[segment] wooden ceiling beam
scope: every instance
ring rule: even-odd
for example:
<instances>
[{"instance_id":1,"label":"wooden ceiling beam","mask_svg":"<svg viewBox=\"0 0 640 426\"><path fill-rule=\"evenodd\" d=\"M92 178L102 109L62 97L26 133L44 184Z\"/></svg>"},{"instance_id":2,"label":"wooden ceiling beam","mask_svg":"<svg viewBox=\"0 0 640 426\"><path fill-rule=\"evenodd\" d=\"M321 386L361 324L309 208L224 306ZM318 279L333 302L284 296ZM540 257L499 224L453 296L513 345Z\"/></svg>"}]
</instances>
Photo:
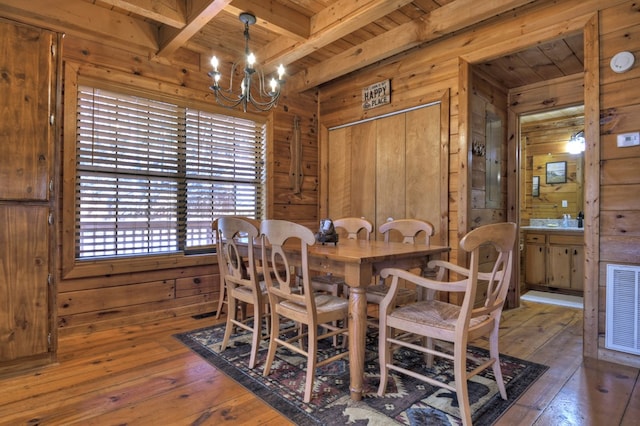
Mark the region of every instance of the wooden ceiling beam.
<instances>
[{"instance_id":1,"label":"wooden ceiling beam","mask_svg":"<svg viewBox=\"0 0 640 426\"><path fill-rule=\"evenodd\" d=\"M479 2L475 0L456 0L431 12L424 16L399 26L383 34L351 48L317 65L302 71L288 79L287 84L290 89L299 92L307 90L351 72L412 48L420 44L434 40L500 14L530 3L534 0L518 0Z\"/></svg>"},{"instance_id":2,"label":"wooden ceiling beam","mask_svg":"<svg viewBox=\"0 0 640 426\"><path fill-rule=\"evenodd\" d=\"M256 26L262 27L270 31L290 39L298 41L306 41L310 33L310 19L306 16L273 0L235 0L224 10L239 16L240 13L247 12L252 13L257 19Z\"/></svg>"},{"instance_id":3,"label":"wooden ceiling beam","mask_svg":"<svg viewBox=\"0 0 640 426\"><path fill-rule=\"evenodd\" d=\"M310 27L310 34L307 40L299 41L279 37L260 50L257 54L262 59L264 67L276 66L280 63L286 64L291 63L331 43L408 4L412 0L368 0L364 1L340 0L331 6L326 8L311 18Z\"/></svg>"},{"instance_id":4,"label":"wooden ceiling beam","mask_svg":"<svg viewBox=\"0 0 640 426\"><path fill-rule=\"evenodd\" d=\"M175 28L182 28L187 24L185 0L101 0L102 2L141 16Z\"/></svg>"},{"instance_id":5,"label":"wooden ceiling beam","mask_svg":"<svg viewBox=\"0 0 640 426\"><path fill-rule=\"evenodd\" d=\"M62 2L57 2L53 8L50 0L2 0L0 7L3 16L17 21L47 29L94 40L113 46L120 46L125 45L134 50L141 51L156 51L158 47L158 34L157 25L137 19L125 17L121 14L102 7L97 7L90 2L82 0L66 0Z\"/></svg>"},{"instance_id":6,"label":"wooden ceiling beam","mask_svg":"<svg viewBox=\"0 0 640 426\"><path fill-rule=\"evenodd\" d=\"M160 42L160 47L155 55L155 59L161 59L171 56L176 50L184 45L193 35L204 27L213 18L224 9L228 6L231 0L193 0L191 4L191 9L187 18L187 24L179 30L165 26L161 27L159 36Z\"/></svg>"}]
</instances>

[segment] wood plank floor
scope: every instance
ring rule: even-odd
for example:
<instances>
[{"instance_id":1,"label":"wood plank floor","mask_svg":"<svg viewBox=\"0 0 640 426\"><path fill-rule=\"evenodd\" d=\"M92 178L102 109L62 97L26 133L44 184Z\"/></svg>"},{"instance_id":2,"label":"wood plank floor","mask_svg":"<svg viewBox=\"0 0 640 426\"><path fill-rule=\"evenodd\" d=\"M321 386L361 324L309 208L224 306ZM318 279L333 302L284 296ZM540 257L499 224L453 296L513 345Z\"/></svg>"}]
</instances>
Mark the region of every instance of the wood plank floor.
<instances>
[{"instance_id":1,"label":"wood plank floor","mask_svg":"<svg viewBox=\"0 0 640 426\"><path fill-rule=\"evenodd\" d=\"M0 425L284 425L290 423L275 411L174 339L173 334L207 326L215 321L211 318L197 320L190 317L181 317L147 324L62 338L59 343L58 363L28 374L0 379ZM545 364L551 367L496 424L503 425L637 425L640 418L640 373L639 369L603 362L582 362L582 310L523 301L522 307L505 312L502 324L500 347L503 353ZM484 346L485 342L476 340L475 345Z\"/></svg>"}]
</instances>

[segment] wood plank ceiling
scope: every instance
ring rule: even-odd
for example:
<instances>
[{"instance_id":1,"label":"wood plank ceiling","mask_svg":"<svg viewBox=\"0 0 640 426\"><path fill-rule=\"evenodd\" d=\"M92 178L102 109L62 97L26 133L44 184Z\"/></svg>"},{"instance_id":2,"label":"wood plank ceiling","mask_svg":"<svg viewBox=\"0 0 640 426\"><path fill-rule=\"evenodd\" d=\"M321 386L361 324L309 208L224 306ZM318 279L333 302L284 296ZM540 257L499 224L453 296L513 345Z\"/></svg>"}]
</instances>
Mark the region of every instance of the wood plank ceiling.
<instances>
[{"instance_id":1,"label":"wood plank ceiling","mask_svg":"<svg viewBox=\"0 0 640 426\"><path fill-rule=\"evenodd\" d=\"M243 25L238 18L240 12L249 11L257 17L257 23L250 28L250 46L265 69L274 69L281 62L287 67L288 86L300 91L312 88L396 54L489 20L522 7L529 7L535 0L506 0L499 2L479 2L475 0L178 0L66 0L53 7L45 0L0 0L0 15L38 26L140 51L159 61L171 61L184 50L200 53L202 72L208 71L210 55L216 54L222 61L221 72L225 72L244 50ZM481 64L484 69L508 87L516 87L582 71L582 36L579 34Z\"/></svg>"}]
</instances>

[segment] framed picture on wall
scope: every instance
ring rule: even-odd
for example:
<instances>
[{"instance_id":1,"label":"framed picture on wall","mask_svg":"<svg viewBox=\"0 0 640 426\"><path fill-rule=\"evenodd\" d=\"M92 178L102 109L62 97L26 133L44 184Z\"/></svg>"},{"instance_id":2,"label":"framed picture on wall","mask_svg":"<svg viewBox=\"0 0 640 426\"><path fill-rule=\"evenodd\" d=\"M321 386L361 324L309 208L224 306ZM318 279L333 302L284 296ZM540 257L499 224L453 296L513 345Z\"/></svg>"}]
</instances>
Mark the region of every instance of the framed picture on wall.
<instances>
[{"instance_id":1,"label":"framed picture on wall","mask_svg":"<svg viewBox=\"0 0 640 426\"><path fill-rule=\"evenodd\" d=\"M561 161L559 162L552 162L546 163L546 184L553 184L566 183L567 175L567 165L566 161Z\"/></svg>"},{"instance_id":2,"label":"framed picture on wall","mask_svg":"<svg viewBox=\"0 0 640 426\"><path fill-rule=\"evenodd\" d=\"M532 181L532 196L534 197L538 197L540 196L539 189L540 181L540 177L538 176L533 176Z\"/></svg>"}]
</instances>

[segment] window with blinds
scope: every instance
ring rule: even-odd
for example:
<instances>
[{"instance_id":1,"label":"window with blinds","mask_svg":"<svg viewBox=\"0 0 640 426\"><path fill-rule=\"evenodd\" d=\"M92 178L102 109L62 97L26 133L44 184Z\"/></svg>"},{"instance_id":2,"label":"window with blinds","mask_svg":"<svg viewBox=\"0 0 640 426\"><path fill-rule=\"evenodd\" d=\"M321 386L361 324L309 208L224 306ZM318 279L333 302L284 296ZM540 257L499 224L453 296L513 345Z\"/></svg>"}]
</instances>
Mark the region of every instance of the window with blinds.
<instances>
[{"instance_id":1,"label":"window with blinds","mask_svg":"<svg viewBox=\"0 0 640 426\"><path fill-rule=\"evenodd\" d=\"M78 91L76 162L76 258L170 253L193 250L213 244L211 223L214 218L223 215L239 215L257 218L262 216L265 179L264 168L266 125L249 120L201 111L174 104L81 85Z\"/></svg>"}]
</instances>

